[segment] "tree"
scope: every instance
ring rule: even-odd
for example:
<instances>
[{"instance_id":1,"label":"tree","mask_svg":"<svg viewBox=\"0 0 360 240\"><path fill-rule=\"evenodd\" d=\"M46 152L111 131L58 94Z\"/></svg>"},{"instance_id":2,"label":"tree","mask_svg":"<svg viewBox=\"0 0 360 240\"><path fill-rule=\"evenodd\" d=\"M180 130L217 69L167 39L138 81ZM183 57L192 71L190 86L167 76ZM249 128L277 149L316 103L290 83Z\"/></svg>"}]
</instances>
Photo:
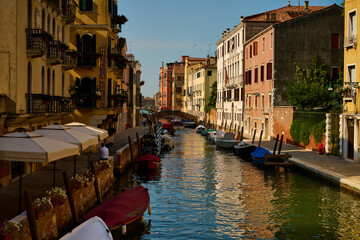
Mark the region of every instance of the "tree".
<instances>
[{"instance_id":1,"label":"tree","mask_svg":"<svg viewBox=\"0 0 360 240\"><path fill-rule=\"evenodd\" d=\"M204 111L207 113L210 113L211 109L211 108L215 108L216 106L217 90L217 81L216 81L212 84L211 89L210 95L209 97L207 101L207 102L204 107Z\"/></svg>"},{"instance_id":2,"label":"tree","mask_svg":"<svg viewBox=\"0 0 360 240\"><path fill-rule=\"evenodd\" d=\"M287 95L289 102L301 110L312 109L316 107L320 107L330 109L337 107L339 102L339 96L341 99L341 94L337 93L339 88L341 84L334 84L334 87L336 87L336 91L330 92L328 89L330 82L325 69L326 64L322 63L316 55L315 55L312 60L311 64L302 69L296 62L296 71L294 76L295 80L294 83L289 86L287 90Z\"/></svg>"}]
</instances>

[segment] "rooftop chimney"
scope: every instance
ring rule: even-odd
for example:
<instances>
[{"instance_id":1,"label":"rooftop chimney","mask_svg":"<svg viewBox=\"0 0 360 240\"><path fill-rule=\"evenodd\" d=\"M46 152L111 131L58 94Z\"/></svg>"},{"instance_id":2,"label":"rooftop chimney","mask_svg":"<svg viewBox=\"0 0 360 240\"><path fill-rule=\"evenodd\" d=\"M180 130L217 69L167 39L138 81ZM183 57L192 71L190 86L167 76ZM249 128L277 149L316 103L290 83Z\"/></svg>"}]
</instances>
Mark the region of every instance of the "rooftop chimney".
<instances>
[{"instance_id":1,"label":"rooftop chimney","mask_svg":"<svg viewBox=\"0 0 360 240\"><path fill-rule=\"evenodd\" d=\"M230 28L227 28L227 35L230 31Z\"/></svg>"},{"instance_id":2,"label":"rooftop chimney","mask_svg":"<svg viewBox=\"0 0 360 240\"><path fill-rule=\"evenodd\" d=\"M290 1L288 1L288 6L291 6Z\"/></svg>"},{"instance_id":3,"label":"rooftop chimney","mask_svg":"<svg viewBox=\"0 0 360 240\"><path fill-rule=\"evenodd\" d=\"M241 23L244 19L244 17L242 16L240 16L240 21Z\"/></svg>"},{"instance_id":4,"label":"rooftop chimney","mask_svg":"<svg viewBox=\"0 0 360 240\"><path fill-rule=\"evenodd\" d=\"M309 1L305 1L305 6L304 4L306 10L307 9L309 8Z\"/></svg>"}]
</instances>

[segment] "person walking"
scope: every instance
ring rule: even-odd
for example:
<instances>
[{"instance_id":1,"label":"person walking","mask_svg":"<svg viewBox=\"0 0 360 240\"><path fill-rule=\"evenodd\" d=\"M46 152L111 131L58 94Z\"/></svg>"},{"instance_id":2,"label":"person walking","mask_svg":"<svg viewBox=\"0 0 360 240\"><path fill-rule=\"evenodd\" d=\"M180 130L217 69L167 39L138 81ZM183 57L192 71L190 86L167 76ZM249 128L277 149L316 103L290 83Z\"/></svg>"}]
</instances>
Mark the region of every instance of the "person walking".
<instances>
[{"instance_id":1,"label":"person walking","mask_svg":"<svg viewBox=\"0 0 360 240\"><path fill-rule=\"evenodd\" d=\"M145 127L146 123L146 117L144 115L143 118L142 123L143 121L143 127Z\"/></svg>"}]
</instances>

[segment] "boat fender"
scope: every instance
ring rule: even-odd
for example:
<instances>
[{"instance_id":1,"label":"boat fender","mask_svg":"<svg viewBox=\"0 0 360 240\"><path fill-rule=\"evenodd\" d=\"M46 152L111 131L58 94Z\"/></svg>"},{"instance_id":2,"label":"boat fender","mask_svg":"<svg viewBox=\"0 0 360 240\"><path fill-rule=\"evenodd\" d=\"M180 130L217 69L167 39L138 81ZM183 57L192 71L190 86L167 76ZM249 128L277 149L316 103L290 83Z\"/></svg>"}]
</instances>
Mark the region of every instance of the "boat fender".
<instances>
[{"instance_id":1,"label":"boat fender","mask_svg":"<svg viewBox=\"0 0 360 240\"><path fill-rule=\"evenodd\" d=\"M150 203L148 209L148 214L151 215L152 213L152 209Z\"/></svg>"},{"instance_id":2,"label":"boat fender","mask_svg":"<svg viewBox=\"0 0 360 240\"><path fill-rule=\"evenodd\" d=\"M141 223L144 223L145 221L145 216L143 214L141 218Z\"/></svg>"},{"instance_id":3,"label":"boat fender","mask_svg":"<svg viewBox=\"0 0 360 240\"><path fill-rule=\"evenodd\" d=\"M122 228L122 234L125 235L126 233L126 229L127 231L126 226L126 225L127 224L123 223Z\"/></svg>"}]
</instances>

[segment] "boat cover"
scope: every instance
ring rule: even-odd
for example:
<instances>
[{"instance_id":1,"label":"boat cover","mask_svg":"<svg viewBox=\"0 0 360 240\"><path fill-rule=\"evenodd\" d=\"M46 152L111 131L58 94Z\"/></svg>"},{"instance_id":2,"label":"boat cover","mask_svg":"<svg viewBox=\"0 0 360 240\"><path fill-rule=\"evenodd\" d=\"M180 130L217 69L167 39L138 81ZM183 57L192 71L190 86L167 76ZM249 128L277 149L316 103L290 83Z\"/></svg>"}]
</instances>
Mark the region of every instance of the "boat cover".
<instances>
[{"instance_id":1,"label":"boat cover","mask_svg":"<svg viewBox=\"0 0 360 240\"><path fill-rule=\"evenodd\" d=\"M143 187L140 185L130 189L124 191L119 193L107 201L100 205L99 205L84 216L85 220L89 219L95 216L100 217L106 224L110 229L115 228L123 224L129 223L139 217L141 217L148 207L150 202L150 198L149 196L148 189Z\"/></svg>"},{"instance_id":2,"label":"boat cover","mask_svg":"<svg viewBox=\"0 0 360 240\"><path fill-rule=\"evenodd\" d=\"M259 158L265 158L265 153L268 152L266 153L271 154L270 151L267 150L267 149L260 147L256 147L256 148L251 154L252 157Z\"/></svg>"},{"instance_id":3,"label":"boat cover","mask_svg":"<svg viewBox=\"0 0 360 240\"><path fill-rule=\"evenodd\" d=\"M146 161L155 162L161 162L161 159L158 157L154 155L150 154L146 154L142 156L141 156L136 159L136 162Z\"/></svg>"}]
</instances>

